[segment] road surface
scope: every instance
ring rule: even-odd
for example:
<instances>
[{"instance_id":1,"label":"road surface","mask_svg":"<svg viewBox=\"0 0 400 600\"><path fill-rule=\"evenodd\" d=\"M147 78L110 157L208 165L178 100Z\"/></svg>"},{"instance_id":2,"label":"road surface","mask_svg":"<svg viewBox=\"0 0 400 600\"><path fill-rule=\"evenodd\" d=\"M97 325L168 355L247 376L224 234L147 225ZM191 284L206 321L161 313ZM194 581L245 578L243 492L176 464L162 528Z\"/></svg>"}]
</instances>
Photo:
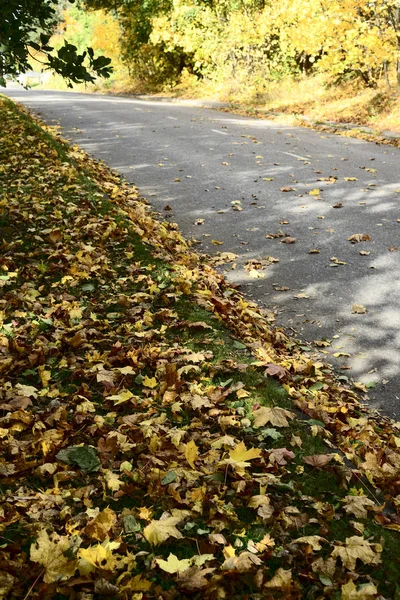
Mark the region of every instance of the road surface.
<instances>
[{"instance_id":1,"label":"road surface","mask_svg":"<svg viewBox=\"0 0 400 600\"><path fill-rule=\"evenodd\" d=\"M277 312L277 323L305 342L317 341L326 359L335 365L341 375L368 384L370 404L399 421L400 414L400 149L315 131L183 104L121 97L32 90L10 87L4 93L30 107L48 123L61 125L63 135L118 171L141 192L162 215L177 222L186 237L199 239L199 250L215 255L219 252L233 252L238 258L222 266L228 280L241 285L245 294Z\"/></svg>"}]
</instances>

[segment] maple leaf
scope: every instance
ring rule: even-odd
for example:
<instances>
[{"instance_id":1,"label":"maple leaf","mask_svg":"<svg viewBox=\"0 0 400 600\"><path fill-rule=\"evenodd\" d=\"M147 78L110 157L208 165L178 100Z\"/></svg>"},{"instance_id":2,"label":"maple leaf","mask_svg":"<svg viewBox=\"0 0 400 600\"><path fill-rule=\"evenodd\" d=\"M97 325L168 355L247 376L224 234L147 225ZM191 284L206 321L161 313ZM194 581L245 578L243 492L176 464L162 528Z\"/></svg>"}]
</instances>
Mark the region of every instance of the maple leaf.
<instances>
[{"instance_id":1,"label":"maple leaf","mask_svg":"<svg viewBox=\"0 0 400 600\"><path fill-rule=\"evenodd\" d=\"M151 389L153 389L158 386L158 383L155 377L150 378L146 376L146 377L143 378L142 385Z\"/></svg>"},{"instance_id":2,"label":"maple leaf","mask_svg":"<svg viewBox=\"0 0 400 600\"><path fill-rule=\"evenodd\" d=\"M344 510L349 514L353 514L357 518L367 518L368 514L368 510L376 510L377 508L374 502L368 498L364 496L353 496L349 495L344 498Z\"/></svg>"},{"instance_id":3,"label":"maple leaf","mask_svg":"<svg viewBox=\"0 0 400 600\"><path fill-rule=\"evenodd\" d=\"M345 545L335 545L332 555L333 558L340 557L343 564L349 570L354 571L356 567L356 563L357 559L361 560L364 564L374 564L376 565L380 563L380 552L377 552L372 549L372 545L362 537L357 536L353 536L346 539Z\"/></svg>"},{"instance_id":4,"label":"maple leaf","mask_svg":"<svg viewBox=\"0 0 400 600\"><path fill-rule=\"evenodd\" d=\"M358 589L351 579L347 584L342 585L341 590L341 600L370 600L371 598L375 598L378 593L378 590L374 584L368 583L361 585Z\"/></svg>"},{"instance_id":5,"label":"maple leaf","mask_svg":"<svg viewBox=\"0 0 400 600\"><path fill-rule=\"evenodd\" d=\"M333 456L329 454L321 454L317 455L305 456L303 458L303 462L304 462L315 468L321 468L323 467L330 462L333 458Z\"/></svg>"},{"instance_id":6,"label":"maple leaf","mask_svg":"<svg viewBox=\"0 0 400 600\"><path fill-rule=\"evenodd\" d=\"M234 465L238 466L251 466L247 461L257 458L259 458L262 456L262 452L260 449L252 448L248 450L242 440L234 449L229 450L229 462Z\"/></svg>"},{"instance_id":7,"label":"maple leaf","mask_svg":"<svg viewBox=\"0 0 400 600\"><path fill-rule=\"evenodd\" d=\"M291 583L292 579L292 570L284 570L283 568L279 568L275 574L270 581L265 584L265 587L271 589L283 590L289 587Z\"/></svg>"},{"instance_id":8,"label":"maple leaf","mask_svg":"<svg viewBox=\"0 0 400 600\"><path fill-rule=\"evenodd\" d=\"M293 539L293 543L303 543L309 545L312 549L314 551L318 551L322 549L322 547L320 543L322 541L326 541L325 539L320 536L316 535L312 535L314 536L303 536L294 540Z\"/></svg>"},{"instance_id":9,"label":"maple leaf","mask_svg":"<svg viewBox=\"0 0 400 600\"><path fill-rule=\"evenodd\" d=\"M266 369L264 373L274 377L276 377L280 380L284 380L285 379L290 375L288 371L284 368L282 366L271 363L267 363L266 365Z\"/></svg>"},{"instance_id":10,"label":"maple leaf","mask_svg":"<svg viewBox=\"0 0 400 600\"><path fill-rule=\"evenodd\" d=\"M34 562L41 564L45 568L44 583L50 583L67 580L73 576L77 567L77 561L68 559L65 555L71 547L69 538L65 536L60 536L54 533L50 537L44 528L39 533L37 538L30 548L30 559Z\"/></svg>"},{"instance_id":11,"label":"maple leaf","mask_svg":"<svg viewBox=\"0 0 400 600\"><path fill-rule=\"evenodd\" d=\"M97 544L97 545L79 549L78 553L78 557L82 559L94 567L99 567L106 570L112 571L116 565L116 559L113 554L113 550L118 549L121 543L117 542L113 542L106 540L101 544Z\"/></svg>"},{"instance_id":12,"label":"maple leaf","mask_svg":"<svg viewBox=\"0 0 400 600\"><path fill-rule=\"evenodd\" d=\"M123 389L117 394L107 396L107 400L109 400L113 401L115 405L118 405L127 401L134 397L134 395L129 390ZM103 382L104 380L105 379L101 380Z\"/></svg>"},{"instance_id":13,"label":"maple leaf","mask_svg":"<svg viewBox=\"0 0 400 600\"><path fill-rule=\"evenodd\" d=\"M174 554L170 553L167 560L159 559L155 559L156 562L161 569L171 574L183 572L187 570L191 565L191 559L187 559L179 560Z\"/></svg>"},{"instance_id":14,"label":"maple leaf","mask_svg":"<svg viewBox=\"0 0 400 600\"><path fill-rule=\"evenodd\" d=\"M254 421L253 426L256 428L262 427L267 423L271 423L275 427L288 427L289 425L288 419L292 419L296 416L293 412L277 407L261 407L254 412Z\"/></svg>"},{"instance_id":15,"label":"maple leaf","mask_svg":"<svg viewBox=\"0 0 400 600\"><path fill-rule=\"evenodd\" d=\"M178 577L177 581L180 588L182 588L188 592L194 592L203 588L207 586L209 582L206 578L206 576L214 572L216 570L213 568L209 568L201 569L197 566L193 566L188 569L182 573L178 573Z\"/></svg>"},{"instance_id":16,"label":"maple leaf","mask_svg":"<svg viewBox=\"0 0 400 600\"><path fill-rule=\"evenodd\" d=\"M106 508L96 516L95 519L88 524L85 529L85 533L90 537L99 541L104 541L107 535L110 530L115 524L117 520L116 514L111 508Z\"/></svg>"},{"instance_id":17,"label":"maple leaf","mask_svg":"<svg viewBox=\"0 0 400 600\"><path fill-rule=\"evenodd\" d=\"M245 551L238 556L234 556L226 559L220 568L223 570L235 570L239 572L246 572L257 566L261 565L263 561L252 553Z\"/></svg>"},{"instance_id":18,"label":"maple leaf","mask_svg":"<svg viewBox=\"0 0 400 600\"><path fill-rule=\"evenodd\" d=\"M183 536L175 526L182 521L182 518L178 516L171 516L164 519L156 520L151 521L147 527L143 531L144 536L151 545L158 545L166 541L170 536L180 540Z\"/></svg>"},{"instance_id":19,"label":"maple leaf","mask_svg":"<svg viewBox=\"0 0 400 600\"><path fill-rule=\"evenodd\" d=\"M272 516L274 512L274 508L270 504L270 498L266 495L256 495L251 498L248 504L250 508L257 508L257 513L262 519L267 520Z\"/></svg>"}]
</instances>

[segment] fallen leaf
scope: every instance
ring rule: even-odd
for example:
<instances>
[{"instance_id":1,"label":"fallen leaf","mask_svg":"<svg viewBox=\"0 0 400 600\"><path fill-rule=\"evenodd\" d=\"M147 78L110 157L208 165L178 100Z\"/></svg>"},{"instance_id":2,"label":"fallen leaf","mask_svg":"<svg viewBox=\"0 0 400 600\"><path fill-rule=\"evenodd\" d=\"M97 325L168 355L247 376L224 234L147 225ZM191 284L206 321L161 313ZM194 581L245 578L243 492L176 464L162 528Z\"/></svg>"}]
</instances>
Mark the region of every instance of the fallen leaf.
<instances>
[{"instance_id":1,"label":"fallen leaf","mask_svg":"<svg viewBox=\"0 0 400 600\"><path fill-rule=\"evenodd\" d=\"M171 552L166 560L156 558L155 561L162 570L167 572L171 574L180 573L186 571L190 567L192 562L191 559L184 559L180 560L173 554Z\"/></svg>"},{"instance_id":2,"label":"fallen leaf","mask_svg":"<svg viewBox=\"0 0 400 600\"><path fill-rule=\"evenodd\" d=\"M332 460L333 456L329 454L320 454L316 455L304 456L302 460L307 464L315 468L321 468L328 464L331 460Z\"/></svg>"},{"instance_id":3,"label":"fallen leaf","mask_svg":"<svg viewBox=\"0 0 400 600\"><path fill-rule=\"evenodd\" d=\"M357 233L359 234L354 234L349 237L348 240L349 241L354 244L357 243L364 241L370 241L371 239L369 235L367 234Z\"/></svg>"},{"instance_id":4,"label":"fallen leaf","mask_svg":"<svg viewBox=\"0 0 400 600\"><path fill-rule=\"evenodd\" d=\"M66 580L73 576L77 567L77 561L74 559L70 559L65 555L71 548L69 539L65 536L60 536L54 533L50 537L44 528L39 533L35 541L30 548L30 557L31 561L41 564L45 568L44 582L49 583L58 582Z\"/></svg>"},{"instance_id":5,"label":"fallen leaf","mask_svg":"<svg viewBox=\"0 0 400 600\"><path fill-rule=\"evenodd\" d=\"M175 526L182 521L182 517L171 516L164 519L156 520L151 521L148 526L144 529L143 534L147 541L152 545L158 545L166 541L170 536L180 540L183 536Z\"/></svg>"},{"instance_id":6,"label":"fallen leaf","mask_svg":"<svg viewBox=\"0 0 400 600\"><path fill-rule=\"evenodd\" d=\"M285 236L281 241L281 243L289 244L293 244L297 242L296 238L289 236Z\"/></svg>"},{"instance_id":7,"label":"fallen leaf","mask_svg":"<svg viewBox=\"0 0 400 600\"><path fill-rule=\"evenodd\" d=\"M256 428L262 427L267 423L271 423L275 427L288 427L289 425L288 419L293 419L296 415L292 412L278 407L262 407L254 412L254 421L253 426Z\"/></svg>"},{"instance_id":8,"label":"fallen leaf","mask_svg":"<svg viewBox=\"0 0 400 600\"><path fill-rule=\"evenodd\" d=\"M194 441L192 440L186 444L185 445L185 457L192 469L196 469L194 462L198 459L199 455L198 453L198 449Z\"/></svg>"},{"instance_id":9,"label":"fallen leaf","mask_svg":"<svg viewBox=\"0 0 400 600\"><path fill-rule=\"evenodd\" d=\"M289 377L290 373L283 367L282 366L271 363L268 363L265 365L266 367L264 374L269 375L273 377L277 377L278 379L283 380Z\"/></svg>"},{"instance_id":10,"label":"fallen leaf","mask_svg":"<svg viewBox=\"0 0 400 600\"><path fill-rule=\"evenodd\" d=\"M320 543L322 541L326 541L324 538L318 535L311 535L309 536L303 536L294 540L293 539L293 543L303 543L309 545L312 549L314 551L318 551L322 549L322 547Z\"/></svg>"},{"instance_id":11,"label":"fallen leaf","mask_svg":"<svg viewBox=\"0 0 400 600\"><path fill-rule=\"evenodd\" d=\"M374 502L370 499L364 496L351 496L349 495L344 498L344 510L349 514L353 514L357 518L367 518L368 514L368 510L373 510L377 508Z\"/></svg>"},{"instance_id":12,"label":"fallen leaf","mask_svg":"<svg viewBox=\"0 0 400 600\"><path fill-rule=\"evenodd\" d=\"M344 566L351 571L354 571L356 567L356 563L358 559L365 564L374 564L376 565L380 563L380 552L374 551L371 544L362 537L357 536L353 536L346 539L345 545L335 545L332 555L333 558L340 558Z\"/></svg>"},{"instance_id":13,"label":"fallen leaf","mask_svg":"<svg viewBox=\"0 0 400 600\"><path fill-rule=\"evenodd\" d=\"M362 584L358 589L351 579L348 583L341 586L341 600L371 600L371 598L377 598L378 590L374 584L370 583Z\"/></svg>"},{"instance_id":14,"label":"fallen leaf","mask_svg":"<svg viewBox=\"0 0 400 600\"><path fill-rule=\"evenodd\" d=\"M354 314L365 314L367 311L366 307L365 307L362 305L355 303L352 306L352 311L350 311Z\"/></svg>"},{"instance_id":15,"label":"fallen leaf","mask_svg":"<svg viewBox=\"0 0 400 600\"><path fill-rule=\"evenodd\" d=\"M242 441L234 448L229 451L229 455L231 463L237 463L248 466L247 461L253 459L262 457L262 452L260 449L252 448L248 450L245 445L243 441Z\"/></svg>"},{"instance_id":16,"label":"fallen leaf","mask_svg":"<svg viewBox=\"0 0 400 600\"><path fill-rule=\"evenodd\" d=\"M279 568L275 574L270 581L265 584L265 587L269 589L284 590L288 588L291 584L292 578L292 570L284 570L283 568Z\"/></svg>"}]
</instances>

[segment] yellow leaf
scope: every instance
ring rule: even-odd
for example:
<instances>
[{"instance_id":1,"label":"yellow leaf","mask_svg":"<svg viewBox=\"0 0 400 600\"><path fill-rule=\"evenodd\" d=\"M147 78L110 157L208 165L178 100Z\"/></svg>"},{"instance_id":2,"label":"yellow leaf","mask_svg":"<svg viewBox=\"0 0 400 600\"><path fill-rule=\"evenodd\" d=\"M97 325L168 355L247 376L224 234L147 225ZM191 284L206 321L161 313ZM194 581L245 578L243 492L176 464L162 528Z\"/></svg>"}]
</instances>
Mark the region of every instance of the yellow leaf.
<instances>
[{"instance_id":1,"label":"yellow leaf","mask_svg":"<svg viewBox=\"0 0 400 600\"><path fill-rule=\"evenodd\" d=\"M352 306L352 313L355 314L363 314L367 312L367 308L362 305L355 303Z\"/></svg>"},{"instance_id":2,"label":"yellow leaf","mask_svg":"<svg viewBox=\"0 0 400 600\"><path fill-rule=\"evenodd\" d=\"M113 395L107 397L107 400L111 400L112 401L117 405L118 405L127 401L134 397L134 395L128 390L125 389L123 390L117 394Z\"/></svg>"},{"instance_id":3,"label":"yellow leaf","mask_svg":"<svg viewBox=\"0 0 400 600\"><path fill-rule=\"evenodd\" d=\"M192 439L191 441L184 445L185 449L185 457L192 469L196 468L194 463L198 458L198 449L194 441Z\"/></svg>"},{"instance_id":4,"label":"yellow leaf","mask_svg":"<svg viewBox=\"0 0 400 600\"><path fill-rule=\"evenodd\" d=\"M149 525L143 531L144 536L149 543L153 545L159 545L170 537L173 537L179 539L183 537L182 535L176 527L177 524L181 522L181 517L176 517L172 516L165 519L151 521Z\"/></svg>"},{"instance_id":5,"label":"yellow leaf","mask_svg":"<svg viewBox=\"0 0 400 600\"><path fill-rule=\"evenodd\" d=\"M141 507L139 510L138 517L143 520L150 521L152 517L153 512L148 508L146 507Z\"/></svg>"},{"instance_id":6,"label":"yellow leaf","mask_svg":"<svg viewBox=\"0 0 400 600\"><path fill-rule=\"evenodd\" d=\"M215 239L211 240L213 245L222 245L223 243L222 241L214 240Z\"/></svg>"},{"instance_id":7,"label":"yellow leaf","mask_svg":"<svg viewBox=\"0 0 400 600\"><path fill-rule=\"evenodd\" d=\"M345 497L345 502L344 509L347 514L353 514L357 518L367 518L368 514L366 511L377 508L374 502L368 498L364 496L352 496L350 495Z\"/></svg>"},{"instance_id":8,"label":"yellow leaf","mask_svg":"<svg viewBox=\"0 0 400 600\"><path fill-rule=\"evenodd\" d=\"M346 538L346 544L342 546L335 546L331 557L340 557L344 566L352 571L356 569L356 563L357 559L361 560L364 564L379 564L380 560L380 552L374 552L370 543L362 537L357 536Z\"/></svg>"},{"instance_id":9,"label":"yellow leaf","mask_svg":"<svg viewBox=\"0 0 400 600\"><path fill-rule=\"evenodd\" d=\"M277 407L262 407L255 411L254 416L254 427L257 428L264 426L267 423L271 423L275 427L285 427L289 426L288 419L293 419L295 415L293 412Z\"/></svg>"},{"instance_id":10,"label":"yellow leaf","mask_svg":"<svg viewBox=\"0 0 400 600\"><path fill-rule=\"evenodd\" d=\"M116 524L117 518L115 513L111 508L106 508L96 516L95 519L88 524L85 529L85 534L94 539L99 541L103 541L106 537L111 528Z\"/></svg>"},{"instance_id":11,"label":"yellow leaf","mask_svg":"<svg viewBox=\"0 0 400 600\"><path fill-rule=\"evenodd\" d=\"M256 547L259 552L264 552L267 548L271 547L270 548L274 547L275 543L275 542L271 537L269 533L267 533L259 543L258 541L255 545Z\"/></svg>"},{"instance_id":12,"label":"yellow leaf","mask_svg":"<svg viewBox=\"0 0 400 600\"><path fill-rule=\"evenodd\" d=\"M320 189L316 188L312 190L307 193L311 196L319 196L321 191Z\"/></svg>"},{"instance_id":13,"label":"yellow leaf","mask_svg":"<svg viewBox=\"0 0 400 600\"><path fill-rule=\"evenodd\" d=\"M147 387L152 389L156 387L157 387L158 383L155 377L150 378L146 376L144 378L142 383L144 387Z\"/></svg>"},{"instance_id":14,"label":"yellow leaf","mask_svg":"<svg viewBox=\"0 0 400 600\"><path fill-rule=\"evenodd\" d=\"M373 597L375 598L378 593L378 589L372 583L368 583L363 585L357 590L356 586L351 579L349 582L341 587L341 600L368 600Z\"/></svg>"},{"instance_id":15,"label":"yellow leaf","mask_svg":"<svg viewBox=\"0 0 400 600\"><path fill-rule=\"evenodd\" d=\"M277 589L281 590L285 588L289 587L292 579L292 574L291 570L284 570L283 568L279 568L271 580L265 584L265 588Z\"/></svg>"},{"instance_id":16,"label":"yellow leaf","mask_svg":"<svg viewBox=\"0 0 400 600\"><path fill-rule=\"evenodd\" d=\"M141 574L137 574L121 587L122 591L128 591L133 592L140 591L145 592L150 590L153 584L152 582L143 578ZM122 577L126 578L126 573L123 573ZM130 597L132 600L137 595Z\"/></svg>"},{"instance_id":17,"label":"yellow leaf","mask_svg":"<svg viewBox=\"0 0 400 600\"><path fill-rule=\"evenodd\" d=\"M44 388L48 387L48 384L51 378L51 372L50 370L46 370L44 366L42 365L38 367L39 373L42 385Z\"/></svg>"},{"instance_id":18,"label":"yellow leaf","mask_svg":"<svg viewBox=\"0 0 400 600\"><path fill-rule=\"evenodd\" d=\"M294 543L303 543L308 545L311 546L312 550L317 551L321 550L322 548L320 541L326 541L321 536L317 535L313 535L311 536L303 536L294 540Z\"/></svg>"},{"instance_id":19,"label":"yellow leaf","mask_svg":"<svg viewBox=\"0 0 400 600\"><path fill-rule=\"evenodd\" d=\"M156 563L158 564L160 568L168 573L173 574L183 572L188 569L191 565L191 559L187 559L179 560L174 554L170 553L167 560L159 559L155 559Z\"/></svg>"},{"instance_id":20,"label":"yellow leaf","mask_svg":"<svg viewBox=\"0 0 400 600\"><path fill-rule=\"evenodd\" d=\"M228 545L230 546L226 546L223 550L223 554L225 558L226 559L231 558L235 556L235 550L232 545Z\"/></svg>"},{"instance_id":21,"label":"yellow leaf","mask_svg":"<svg viewBox=\"0 0 400 600\"><path fill-rule=\"evenodd\" d=\"M64 536L59 536L53 532L51 539L47 533L43 528L39 533L37 538L30 548L30 559L34 562L41 564L45 568L44 583L51 583L59 581L65 581L73 576L77 567L77 561L68 559L65 554L71 547L68 537Z\"/></svg>"},{"instance_id":22,"label":"yellow leaf","mask_svg":"<svg viewBox=\"0 0 400 600\"><path fill-rule=\"evenodd\" d=\"M118 475L109 470L103 470L103 471L107 485L108 488L113 491L118 491L123 484L123 483L124 482L119 479Z\"/></svg>"},{"instance_id":23,"label":"yellow leaf","mask_svg":"<svg viewBox=\"0 0 400 600\"><path fill-rule=\"evenodd\" d=\"M78 557L82 559L95 567L99 567L106 570L112 570L115 568L116 560L112 553L112 551L120 546L120 543L107 540L104 542L90 547L86 549L82 548L78 551Z\"/></svg>"},{"instance_id":24,"label":"yellow leaf","mask_svg":"<svg viewBox=\"0 0 400 600\"><path fill-rule=\"evenodd\" d=\"M220 461L219 465L231 465L237 472L242 473L246 467L250 467L250 463L246 461L263 456L261 450L253 448L247 451L245 444L242 440L234 449L229 450L229 458Z\"/></svg>"},{"instance_id":25,"label":"yellow leaf","mask_svg":"<svg viewBox=\"0 0 400 600\"><path fill-rule=\"evenodd\" d=\"M250 393L243 389L241 389L236 392L236 394L237 398L242 399L240 398L245 398L250 396Z\"/></svg>"}]
</instances>

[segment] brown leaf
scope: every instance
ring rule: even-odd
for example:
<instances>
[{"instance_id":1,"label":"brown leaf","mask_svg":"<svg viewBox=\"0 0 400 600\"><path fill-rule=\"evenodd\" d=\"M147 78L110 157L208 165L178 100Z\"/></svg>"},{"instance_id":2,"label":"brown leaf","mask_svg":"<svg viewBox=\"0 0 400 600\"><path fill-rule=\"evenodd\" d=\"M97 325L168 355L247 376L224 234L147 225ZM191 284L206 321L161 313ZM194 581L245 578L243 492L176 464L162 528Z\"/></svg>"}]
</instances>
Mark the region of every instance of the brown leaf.
<instances>
[{"instance_id":1,"label":"brown leaf","mask_svg":"<svg viewBox=\"0 0 400 600\"><path fill-rule=\"evenodd\" d=\"M291 375L290 374L286 369L281 366L272 363L268 363L264 372L265 375L269 375L273 377L277 377L279 380L283 380L289 377Z\"/></svg>"},{"instance_id":2,"label":"brown leaf","mask_svg":"<svg viewBox=\"0 0 400 600\"><path fill-rule=\"evenodd\" d=\"M332 460L333 456L329 454L321 454L317 455L303 456L303 462L315 468L321 468L328 464L331 460Z\"/></svg>"},{"instance_id":3,"label":"brown leaf","mask_svg":"<svg viewBox=\"0 0 400 600\"><path fill-rule=\"evenodd\" d=\"M348 240L349 241L354 244L363 241L370 241L371 239L369 235L368 234L356 233L358 234L354 234L349 237Z\"/></svg>"},{"instance_id":4,"label":"brown leaf","mask_svg":"<svg viewBox=\"0 0 400 600\"><path fill-rule=\"evenodd\" d=\"M296 189L292 187L288 186L286 187L281 187L280 190L281 192L285 192L296 191Z\"/></svg>"},{"instance_id":5,"label":"brown leaf","mask_svg":"<svg viewBox=\"0 0 400 600\"><path fill-rule=\"evenodd\" d=\"M289 244L293 244L297 242L296 238L289 236L285 236L281 241L281 243Z\"/></svg>"}]
</instances>

